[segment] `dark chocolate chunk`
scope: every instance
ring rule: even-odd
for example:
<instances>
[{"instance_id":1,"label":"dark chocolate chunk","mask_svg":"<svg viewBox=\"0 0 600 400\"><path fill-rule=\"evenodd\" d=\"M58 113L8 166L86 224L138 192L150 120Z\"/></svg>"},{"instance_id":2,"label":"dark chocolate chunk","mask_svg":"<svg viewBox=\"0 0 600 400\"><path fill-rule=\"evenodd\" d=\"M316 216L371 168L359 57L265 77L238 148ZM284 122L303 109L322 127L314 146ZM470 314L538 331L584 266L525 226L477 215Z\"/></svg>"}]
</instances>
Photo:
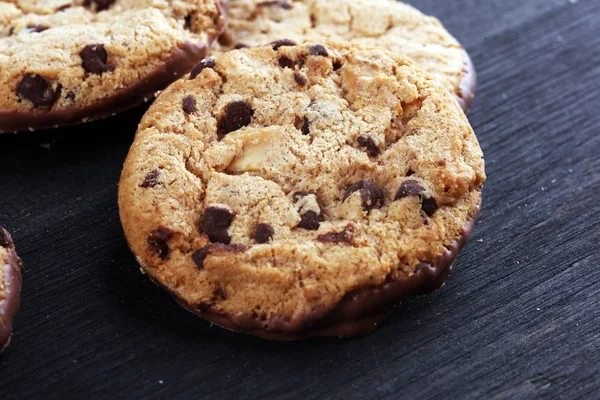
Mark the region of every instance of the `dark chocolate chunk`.
<instances>
[{"instance_id":1,"label":"dark chocolate chunk","mask_svg":"<svg viewBox=\"0 0 600 400\"><path fill-rule=\"evenodd\" d=\"M319 207L319 213L312 210L308 210L301 214L301 221L297 226L304 229L313 230L317 230L321 222L325 220L324 216L320 210L320 204ZM294 201L297 202L303 198L312 194L308 192L300 191L294 193L293 196Z\"/></svg>"},{"instance_id":2,"label":"dark chocolate chunk","mask_svg":"<svg viewBox=\"0 0 600 400\"><path fill-rule=\"evenodd\" d=\"M357 138L359 145L365 149L367 153L370 157L376 157L380 154L380 150L377 144L377 143L372 137L368 136L361 136Z\"/></svg>"},{"instance_id":3,"label":"dark chocolate chunk","mask_svg":"<svg viewBox=\"0 0 600 400\"><path fill-rule=\"evenodd\" d=\"M340 60L334 60L332 64L334 70L336 71L340 69L343 65L343 62Z\"/></svg>"},{"instance_id":4,"label":"dark chocolate chunk","mask_svg":"<svg viewBox=\"0 0 600 400\"><path fill-rule=\"evenodd\" d=\"M187 95L182 101L182 107L184 112L189 115L190 114L194 113L196 110L196 99L192 96Z\"/></svg>"},{"instance_id":5,"label":"dark chocolate chunk","mask_svg":"<svg viewBox=\"0 0 600 400\"><path fill-rule=\"evenodd\" d=\"M319 56L328 57L329 55L328 51L327 50L323 45L317 44L312 46L311 46L309 50L309 53L314 56Z\"/></svg>"},{"instance_id":6,"label":"dark chocolate chunk","mask_svg":"<svg viewBox=\"0 0 600 400\"><path fill-rule=\"evenodd\" d=\"M242 244L237 244L229 245L218 243L214 244L210 244L199 250L194 251L192 254L192 260L196 265L200 269L204 268L204 262L206 258L209 254L220 253L237 253L245 251L248 248Z\"/></svg>"},{"instance_id":7,"label":"dark chocolate chunk","mask_svg":"<svg viewBox=\"0 0 600 400\"><path fill-rule=\"evenodd\" d=\"M239 129L250 124L255 111L244 101L235 101L227 105L218 122L217 133L220 138L231 132Z\"/></svg>"},{"instance_id":8,"label":"dark chocolate chunk","mask_svg":"<svg viewBox=\"0 0 600 400\"><path fill-rule=\"evenodd\" d=\"M293 69L295 64L293 60L288 57L284 55L283 55L278 58L278 63L281 68L288 68Z\"/></svg>"},{"instance_id":9,"label":"dark chocolate chunk","mask_svg":"<svg viewBox=\"0 0 600 400\"><path fill-rule=\"evenodd\" d=\"M306 84L306 80L299 72L295 72L294 74L294 78L297 84L301 86L303 86Z\"/></svg>"},{"instance_id":10,"label":"dark chocolate chunk","mask_svg":"<svg viewBox=\"0 0 600 400\"><path fill-rule=\"evenodd\" d=\"M213 69L216 65L216 64L213 58L206 58L202 60L191 70L190 75L190 79L195 79L204 69L208 68Z\"/></svg>"},{"instance_id":11,"label":"dark chocolate chunk","mask_svg":"<svg viewBox=\"0 0 600 400\"><path fill-rule=\"evenodd\" d=\"M434 198L426 192L425 188L424 188L415 180L410 179L403 182L399 188L393 200L396 201L406 197L413 196L419 196L421 200L422 206L423 211L429 216L433 215L437 209L437 204Z\"/></svg>"},{"instance_id":12,"label":"dark chocolate chunk","mask_svg":"<svg viewBox=\"0 0 600 400\"><path fill-rule=\"evenodd\" d=\"M258 223L257 227L253 236L253 238L256 242L261 244L266 243L268 243L271 238L272 238L274 234L274 230L271 225L264 223Z\"/></svg>"},{"instance_id":13,"label":"dark chocolate chunk","mask_svg":"<svg viewBox=\"0 0 600 400\"><path fill-rule=\"evenodd\" d=\"M432 197L424 197L422 200L422 209L427 215L431 217L435 212L438 208L437 204L434 198Z\"/></svg>"},{"instance_id":14,"label":"dark chocolate chunk","mask_svg":"<svg viewBox=\"0 0 600 400\"><path fill-rule=\"evenodd\" d=\"M287 39L281 39L271 43L272 47L274 50L278 50L280 47L291 46L295 46L297 43L291 40Z\"/></svg>"},{"instance_id":15,"label":"dark chocolate chunk","mask_svg":"<svg viewBox=\"0 0 600 400\"><path fill-rule=\"evenodd\" d=\"M416 181L411 179L403 182L396 193L394 200L395 201L399 200L406 197L413 196L419 196L423 194L426 190Z\"/></svg>"},{"instance_id":16,"label":"dark chocolate chunk","mask_svg":"<svg viewBox=\"0 0 600 400\"><path fill-rule=\"evenodd\" d=\"M140 185L141 188L153 188L159 184L158 178L160 173L159 169L154 169L147 173L146 177L145 177L143 182Z\"/></svg>"},{"instance_id":17,"label":"dark chocolate chunk","mask_svg":"<svg viewBox=\"0 0 600 400\"><path fill-rule=\"evenodd\" d=\"M148 238L148 243L151 249L162 259L167 259L170 251L167 241L171 239L172 235L171 231L168 228L160 227L155 231L150 234Z\"/></svg>"},{"instance_id":18,"label":"dark chocolate chunk","mask_svg":"<svg viewBox=\"0 0 600 400\"><path fill-rule=\"evenodd\" d=\"M193 261L196 265L200 269L204 268L204 261L205 259L208 255L210 251L211 247L210 245L207 246L199 250L194 251L191 256Z\"/></svg>"},{"instance_id":19,"label":"dark chocolate chunk","mask_svg":"<svg viewBox=\"0 0 600 400\"><path fill-rule=\"evenodd\" d=\"M22 98L29 100L36 108L45 109L50 109L60 96L61 88L59 83L54 90L51 83L46 79L38 75L26 74L17 85L16 94Z\"/></svg>"},{"instance_id":20,"label":"dark chocolate chunk","mask_svg":"<svg viewBox=\"0 0 600 400\"><path fill-rule=\"evenodd\" d=\"M192 26L192 14L188 14L184 19L184 28L190 30Z\"/></svg>"},{"instance_id":21,"label":"dark chocolate chunk","mask_svg":"<svg viewBox=\"0 0 600 400\"><path fill-rule=\"evenodd\" d=\"M232 212L227 209L219 207L209 207L205 209L201 222L200 227L203 232L206 233L210 240L213 242L228 244L231 242L231 238L227 230L231 224L235 216Z\"/></svg>"},{"instance_id":22,"label":"dark chocolate chunk","mask_svg":"<svg viewBox=\"0 0 600 400\"><path fill-rule=\"evenodd\" d=\"M26 28L29 32L33 32L37 33L42 32L50 28L49 26L43 25L27 25Z\"/></svg>"},{"instance_id":23,"label":"dark chocolate chunk","mask_svg":"<svg viewBox=\"0 0 600 400\"><path fill-rule=\"evenodd\" d=\"M283 9L288 10L292 9L292 6L285 0L273 0L271 1L264 1L257 4L257 7L266 7L277 6Z\"/></svg>"},{"instance_id":24,"label":"dark chocolate chunk","mask_svg":"<svg viewBox=\"0 0 600 400\"><path fill-rule=\"evenodd\" d=\"M249 46L243 43L237 43L234 47L234 49L239 50L239 49L248 48Z\"/></svg>"},{"instance_id":25,"label":"dark chocolate chunk","mask_svg":"<svg viewBox=\"0 0 600 400\"><path fill-rule=\"evenodd\" d=\"M367 212L378 206L381 207L384 201L384 194L382 190L375 184L370 181L366 180L361 180L347 188L344 197L345 201L352 193L356 192L360 192L362 203L362 209Z\"/></svg>"},{"instance_id":26,"label":"dark chocolate chunk","mask_svg":"<svg viewBox=\"0 0 600 400\"><path fill-rule=\"evenodd\" d=\"M342 232L332 232L320 235L317 238L317 240L322 242L329 243L343 243L352 244L354 235L355 229L353 225L347 225Z\"/></svg>"},{"instance_id":27,"label":"dark chocolate chunk","mask_svg":"<svg viewBox=\"0 0 600 400\"><path fill-rule=\"evenodd\" d=\"M96 11L103 11L109 8L116 0L85 0L84 2L84 6L86 7L90 7L93 5L97 6L95 7Z\"/></svg>"},{"instance_id":28,"label":"dark chocolate chunk","mask_svg":"<svg viewBox=\"0 0 600 400\"><path fill-rule=\"evenodd\" d=\"M324 222L324 217L322 213L318 213L314 211L310 210L305 212L301 215L301 220L297 227L309 230L318 230L321 222Z\"/></svg>"},{"instance_id":29,"label":"dark chocolate chunk","mask_svg":"<svg viewBox=\"0 0 600 400\"><path fill-rule=\"evenodd\" d=\"M108 58L108 54L103 44L92 44L84 47L84 48L79 54L82 60L82 66L84 70L90 73L99 75L115 69L114 65L107 63Z\"/></svg>"},{"instance_id":30,"label":"dark chocolate chunk","mask_svg":"<svg viewBox=\"0 0 600 400\"><path fill-rule=\"evenodd\" d=\"M310 134L310 123L307 117L304 117L303 119L302 132L303 135L307 135Z\"/></svg>"}]
</instances>

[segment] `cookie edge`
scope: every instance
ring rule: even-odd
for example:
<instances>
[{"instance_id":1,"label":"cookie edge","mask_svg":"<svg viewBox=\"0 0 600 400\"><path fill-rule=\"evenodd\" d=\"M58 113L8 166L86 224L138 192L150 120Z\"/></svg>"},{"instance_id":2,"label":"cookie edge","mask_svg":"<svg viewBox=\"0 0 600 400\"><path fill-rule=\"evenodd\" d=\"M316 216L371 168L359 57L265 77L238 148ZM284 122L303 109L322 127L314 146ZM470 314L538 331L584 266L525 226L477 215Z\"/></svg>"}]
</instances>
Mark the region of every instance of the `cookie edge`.
<instances>
[{"instance_id":1,"label":"cookie edge","mask_svg":"<svg viewBox=\"0 0 600 400\"><path fill-rule=\"evenodd\" d=\"M468 113L474 100L477 83L477 75L475 67L467 51L463 49L464 56L463 65L463 75L456 92L456 97L460 106L466 114Z\"/></svg>"},{"instance_id":2,"label":"cookie edge","mask_svg":"<svg viewBox=\"0 0 600 400\"><path fill-rule=\"evenodd\" d=\"M467 242L474 228L482 203L481 198L468 222L454 241L438 256L432 267L420 268L411 276L400 280L386 282L381 285L363 287L346 294L339 302L328 309L316 311L295 317L291 322L276 317L266 321L244 314L228 315L208 307L198 309L174 294L164 285L150 277L153 282L169 292L182 307L210 322L230 331L247 334L269 340L286 341L304 339L314 337L351 337L366 333L375 329L399 302L409 297L428 294L436 291L443 286L453 267L459 252ZM268 325L269 329L264 328Z\"/></svg>"},{"instance_id":3,"label":"cookie edge","mask_svg":"<svg viewBox=\"0 0 600 400\"><path fill-rule=\"evenodd\" d=\"M19 310L21 293L23 266L22 261L17 255L12 237L8 231L0 226L0 230L4 234L8 241L8 245L7 249L8 255L8 263L2 267L2 271L6 280L6 298L0 304L0 354L7 348L10 343L13 328L12 324L15 316Z\"/></svg>"}]
</instances>

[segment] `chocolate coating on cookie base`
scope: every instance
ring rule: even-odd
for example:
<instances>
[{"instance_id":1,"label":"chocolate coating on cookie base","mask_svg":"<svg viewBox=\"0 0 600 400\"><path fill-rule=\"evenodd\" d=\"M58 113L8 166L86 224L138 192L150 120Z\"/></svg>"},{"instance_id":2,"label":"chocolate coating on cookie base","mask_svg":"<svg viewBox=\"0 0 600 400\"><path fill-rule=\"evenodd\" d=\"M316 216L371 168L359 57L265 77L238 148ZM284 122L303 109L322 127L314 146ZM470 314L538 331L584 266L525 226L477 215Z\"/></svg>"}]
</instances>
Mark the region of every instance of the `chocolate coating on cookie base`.
<instances>
[{"instance_id":1,"label":"chocolate coating on cookie base","mask_svg":"<svg viewBox=\"0 0 600 400\"><path fill-rule=\"evenodd\" d=\"M69 125L100 119L130 109L151 99L157 91L164 89L170 83L189 72L194 66L208 54L207 45L185 42L170 54L163 65L151 72L139 82L110 97L95 102L84 107L67 107L58 109L42 110L37 109L27 110L0 110L0 133L23 131Z\"/></svg>"},{"instance_id":2,"label":"chocolate coating on cookie base","mask_svg":"<svg viewBox=\"0 0 600 400\"><path fill-rule=\"evenodd\" d=\"M456 97L461 107L466 114L471 107L474 99L476 87L476 71L473 62L465 49L464 54L464 59L463 76L456 93Z\"/></svg>"},{"instance_id":3,"label":"chocolate coating on cookie base","mask_svg":"<svg viewBox=\"0 0 600 400\"><path fill-rule=\"evenodd\" d=\"M456 260L459 251L466 243L474 227L480 205L457 239L440 254L433 264L423 264L410 276L404 279L388 281L381 285L362 288L349 293L336 305L332 309L317 311L297 317L290 321L279 318L264 320L249 315L239 314L231 316L212 309L208 306L196 308L188 304L182 299L175 298L184 308L219 326L234 331L272 340L296 340L311 337L333 336L342 337L350 337L371 331L380 323L396 304L408 297L430 293L439 289L445 282Z\"/></svg>"},{"instance_id":4,"label":"chocolate coating on cookie base","mask_svg":"<svg viewBox=\"0 0 600 400\"><path fill-rule=\"evenodd\" d=\"M0 244L0 246L5 247L7 251L7 259L0 259L0 279L4 279L4 291L3 296L0 300L0 353L9 345L12 332L12 323L20 305L20 297L22 281L22 274L23 268L21 259L17 256L11 236L4 228L0 227L0 237L6 239L6 245Z\"/></svg>"}]
</instances>

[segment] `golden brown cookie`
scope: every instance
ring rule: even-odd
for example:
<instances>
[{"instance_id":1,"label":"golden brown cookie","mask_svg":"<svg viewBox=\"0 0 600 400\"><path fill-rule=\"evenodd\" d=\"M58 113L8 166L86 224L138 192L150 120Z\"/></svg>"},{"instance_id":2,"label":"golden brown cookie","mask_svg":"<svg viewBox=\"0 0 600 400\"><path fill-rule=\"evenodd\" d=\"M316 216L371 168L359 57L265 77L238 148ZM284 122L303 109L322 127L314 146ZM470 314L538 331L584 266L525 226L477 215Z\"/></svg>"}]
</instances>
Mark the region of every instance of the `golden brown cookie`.
<instances>
[{"instance_id":1,"label":"golden brown cookie","mask_svg":"<svg viewBox=\"0 0 600 400\"><path fill-rule=\"evenodd\" d=\"M15 247L10 234L4 228L0 227L0 354L9 345L12 333L13 320L19 308L23 267L21 259L16 254Z\"/></svg>"},{"instance_id":2,"label":"golden brown cookie","mask_svg":"<svg viewBox=\"0 0 600 400\"><path fill-rule=\"evenodd\" d=\"M130 246L145 273L175 296L184 307L223 327L272 339L291 339L319 335L350 336L372 329L394 305L405 296L434 290L443 283L460 247L465 243L478 212L485 175L481 149L465 115L451 94L410 60L382 49L332 42L296 44L279 40L271 45L222 53L199 64L188 77L174 83L160 95L143 118L123 169L119 190L120 217Z\"/></svg>"},{"instance_id":3,"label":"golden brown cookie","mask_svg":"<svg viewBox=\"0 0 600 400\"><path fill-rule=\"evenodd\" d=\"M135 106L152 98L156 92L186 73L206 55L225 25L224 0L185 0L179 1L155 0L150 2L143 0L15 0L0 3L0 133L65 125L101 118Z\"/></svg>"},{"instance_id":4,"label":"golden brown cookie","mask_svg":"<svg viewBox=\"0 0 600 400\"><path fill-rule=\"evenodd\" d=\"M470 108L474 95L476 83L475 69L468 55L455 38L450 35L436 18L424 15L413 7L395 0L283 0L275 1L253 0L231 0L229 27L220 39L220 50L227 50L238 47L262 45L285 37L294 41L327 39L345 41L360 45L385 48L395 53L410 57L435 77L450 91L455 94L462 108L466 111Z\"/></svg>"}]
</instances>

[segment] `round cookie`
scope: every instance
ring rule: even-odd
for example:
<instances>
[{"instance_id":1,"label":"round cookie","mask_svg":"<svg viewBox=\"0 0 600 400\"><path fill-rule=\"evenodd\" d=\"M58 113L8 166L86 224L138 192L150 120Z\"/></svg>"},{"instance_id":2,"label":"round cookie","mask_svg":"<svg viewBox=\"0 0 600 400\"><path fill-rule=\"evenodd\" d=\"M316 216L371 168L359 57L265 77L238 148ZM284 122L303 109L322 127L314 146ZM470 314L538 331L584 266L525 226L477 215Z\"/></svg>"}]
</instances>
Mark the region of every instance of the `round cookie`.
<instances>
[{"instance_id":1,"label":"round cookie","mask_svg":"<svg viewBox=\"0 0 600 400\"><path fill-rule=\"evenodd\" d=\"M45 128L88 121L108 116L135 106L152 98L156 92L186 73L206 55L225 26L225 0L183 0L179 1L157 0L150 2L142 0L14 0L0 3L0 133Z\"/></svg>"},{"instance_id":2,"label":"round cookie","mask_svg":"<svg viewBox=\"0 0 600 400\"><path fill-rule=\"evenodd\" d=\"M435 77L449 90L455 94L464 111L469 111L474 95L476 82L475 69L468 55L455 38L450 35L436 18L424 15L413 7L395 0L281 0L277 1L245 0L231 0L229 25L227 30L220 39L221 44L220 49L225 50L243 46L253 46L266 44L281 38L287 38L295 41L328 39L350 41L351 43L373 47L382 47L396 53L410 57Z\"/></svg>"},{"instance_id":3,"label":"round cookie","mask_svg":"<svg viewBox=\"0 0 600 400\"><path fill-rule=\"evenodd\" d=\"M203 61L185 78L174 83L159 96L143 118L123 168L119 189L120 216L127 240L143 271L168 291L189 310L223 327L271 339L294 339L312 336L349 336L371 330L401 298L437 289L444 281L459 250L468 237L478 211L485 174L482 153L468 121L453 96L410 60L379 48L368 48L346 43L323 42L296 45L289 41L278 41L270 45L227 52Z\"/></svg>"},{"instance_id":4,"label":"round cookie","mask_svg":"<svg viewBox=\"0 0 600 400\"><path fill-rule=\"evenodd\" d=\"M16 254L15 247L10 234L4 228L0 227L0 354L9 345L11 337L13 320L15 315L19 309L23 267L21 259Z\"/></svg>"}]
</instances>

